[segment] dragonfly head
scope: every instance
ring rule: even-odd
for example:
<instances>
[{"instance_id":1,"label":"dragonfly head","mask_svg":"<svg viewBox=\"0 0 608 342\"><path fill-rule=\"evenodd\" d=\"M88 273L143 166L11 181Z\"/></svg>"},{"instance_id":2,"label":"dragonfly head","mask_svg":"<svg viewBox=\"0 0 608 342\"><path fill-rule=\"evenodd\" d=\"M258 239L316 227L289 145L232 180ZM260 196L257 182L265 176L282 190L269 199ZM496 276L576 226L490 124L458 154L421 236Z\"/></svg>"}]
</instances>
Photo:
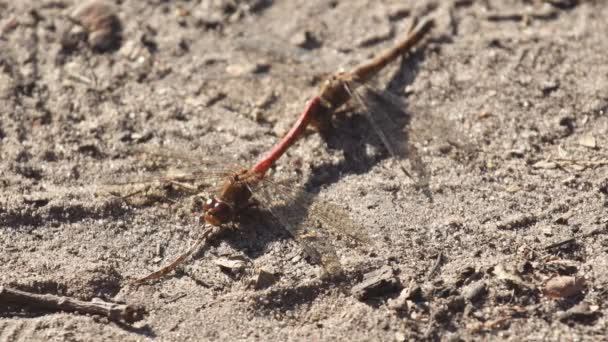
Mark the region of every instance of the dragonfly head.
<instances>
[{"instance_id":1,"label":"dragonfly head","mask_svg":"<svg viewBox=\"0 0 608 342\"><path fill-rule=\"evenodd\" d=\"M217 226L230 222L234 216L234 211L232 207L224 201L218 200L214 198L209 198L203 205L204 217L205 221L212 225Z\"/></svg>"}]
</instances>

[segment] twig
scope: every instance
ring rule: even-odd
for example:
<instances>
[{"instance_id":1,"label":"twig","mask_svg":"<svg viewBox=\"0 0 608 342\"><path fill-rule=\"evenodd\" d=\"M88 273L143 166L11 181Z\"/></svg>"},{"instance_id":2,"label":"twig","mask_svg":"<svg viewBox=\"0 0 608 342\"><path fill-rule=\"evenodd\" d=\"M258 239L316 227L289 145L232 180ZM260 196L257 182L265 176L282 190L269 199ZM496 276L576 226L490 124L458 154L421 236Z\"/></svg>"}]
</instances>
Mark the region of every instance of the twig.
<instances>
[{"instance_id":1,"label":"twig","mask_svg":"<svg viewBox=\"0 0 608 342\"><path fill-rule=\"evenodd\" d=\"M597 167L604 166L608 165L608 159L590 160L585 160L566 158L552 158L551 160L559 164L565 165L569 165L574 164L587 167Z\"/></svg>"},{"instance_id":2,"label":"twig","mask_svg":"<svg viewBox=\"0 0 608 342\"><path fill-rule=\"evenodd\" d=\"M431 338L431 334L433 333L433 329L435 321L435 311L432 306L430 306L429 311L429 320L424 334L424 338L430 340Z\"/></svg>"},{"instance_id":3,"label":"twig","mask_svg":"<svg viewBox=\"0 0 608 342\"><path fill-rule=\"evenodd\" d=\"M547 250L562 246L576 241L576 237L572 237L564 240L553 243L543 248ZM585 238L604 233L606 232L606 228L602 227L593 230L589 232L582 235L581 234L581 238Z\"/></svg>"},{"instance_id":4,"label":"twig","mask_svg":"<svg viewBox=\"0 0 608 342\"><path fill-rule=\"evenodd\" d=\"M532 19L541 20L550 20L554 19L559 15L558 11L552 8L549 8L545 10L531 11L520 12L506 13L491 13L486 16L487 21L521 21L528 22Z\"/></svg>"},{"instance_id":5,"label":"twig","mask_svg":"<svg viewBox=\"0 0 608 342\"><path fill-rule=\"evenodd\" d=\"M594 229L587 233L583 235L584 238L589 237L601 234L603 234L607 233L608 228L608 224L607 226L601 227Z\"/></svg>"},{"instance_id":6,"label":"twig","mask_svg":"<svg viewBox=\"0 0 608 342\"><path fill-rule=\"evenodd\" d=\"M190 247L187 251L179 256L173 261L169 264L154 272L144 277L137 279L132 282L133 285L140 285L150 280L155 280L160 278L166 275L173 270L178 266L184 262L188 257L199 249L202 245L208 241L208 239L216 235L221 231L223 227L213 226L203 232L202 236L196 241L194 245Z\"/></svg>"},{"instance_id":7,"label":"twig","mask_svg":"<svg viewBox=\"0 0 608 342\"><path fill-rule=\"evenodd\" d=\"M88 302L69 297L46 294L36 294L18 290L3 286L0 286L0 305L5 306L8 304L13 304L43 309L48 309L58 311L75 312L83 314L89 314L103 316L115 321L124 321L128 323L132 323L142 319L146 312L144 307L120 304L102 301L100 299Z\"/></svg>"},{"instance_id":8,"label":"twig","mask_svg":"<svg viewBox=\"0 0 608 342\"><path fill-rule=\"evenodd\" d=\"M546 250L547 250L562 246L573 242L577 239L574 237L572 237L567 239L553 243L543 248Z\"/></svg>"},{"instance_id":9,"label":"twig","mask_svg":"<svg viewBox=\"0 0 608 342\"><path fill-rule=\"evenodd\" d=\"M429 272L426 278L427 281L431 279L436 272L440 266L442 262L443 258L443 253L440 251L435 262L433 266Z\"/></svg>"}]
</instances>

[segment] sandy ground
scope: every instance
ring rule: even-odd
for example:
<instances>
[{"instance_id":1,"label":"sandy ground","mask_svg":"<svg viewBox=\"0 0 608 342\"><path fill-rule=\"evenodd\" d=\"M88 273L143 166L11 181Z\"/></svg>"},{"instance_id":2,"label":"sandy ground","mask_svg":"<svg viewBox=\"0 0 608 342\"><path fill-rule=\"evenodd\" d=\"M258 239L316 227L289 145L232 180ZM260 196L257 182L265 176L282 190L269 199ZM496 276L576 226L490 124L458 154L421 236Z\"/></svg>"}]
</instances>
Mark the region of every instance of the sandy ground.
<instances>
[{"instance_id":1,"label":"sandy ground","mask_svg":"<svg viewBox=\"0 0 608 342\"><path fill-rule=\"evenodd\" d=\"M33 292L142 305L149 313L133 325L101 317L39 309L31 305L0 303L0 341L27 340L384 340L600 340L607 334L608 230L608 152L608 62L608 6L602 1L350 1L114 1L122 27L119 43L103 26L81 29L68 19L77 1L0 1L0 285ZM157 269L186 249L202 233L196 197L179 195L178 186L160 186L123 201L116 193L129 191L132 182L159 178L174 164L148 162L127 152L138 146L162 146L225 166L229 158L248 165L259 159L285 132L326 75L370 57L402 37L414 16L434 16L438 23L423 47L382 73L376 84L404 100L411 118L408 138L417 146L430 175L431 200L402 175L357 107L347 106L335 120L332 134L308 134L281 159L272 175L289 178L319 198L342 206L373 240L362 247L335 241L345 272L344 279L324 280L321 267L307 258L302 248L264 212L247 214L241 225L161 281L138 287L128 286L129 280ZM368 273L388 267L387 282L362 299L354 295ZM574 277L585 285L574 289L551 287L557 277ZM270 274L271 281L255 287L260 274Z\"/></svg>"}]
</instances>

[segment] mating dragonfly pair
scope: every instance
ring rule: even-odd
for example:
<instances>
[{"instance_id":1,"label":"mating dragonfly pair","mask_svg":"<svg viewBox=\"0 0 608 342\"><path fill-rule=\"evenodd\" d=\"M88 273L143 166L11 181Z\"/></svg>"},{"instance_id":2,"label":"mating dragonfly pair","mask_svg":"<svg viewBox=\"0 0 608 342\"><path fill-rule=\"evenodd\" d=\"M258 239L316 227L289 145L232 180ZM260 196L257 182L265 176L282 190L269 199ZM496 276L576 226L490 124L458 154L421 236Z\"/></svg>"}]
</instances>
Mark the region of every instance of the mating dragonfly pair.
<instances>
[{"instance_id":1,"label":"mating dragonfly pair","mask_svg":"<svg viewBox=\"0 0 608 342\"><path fill-rule=\"evenodd\" d=\"M342 273L342 268L332 243L334 235L344 235L360 242L368 241L365 231L351 219L345 211L330 203L320 201L304 191L286 187L270 179L267 172L293 143L301 137L308 126L315 125L322 128L327 125L336 110L351 99L362 107L367 119L388 152L399 164L404 173L413 180L417 186L428 187L428 174L414 144L416 140L414 134L408 132L408 139L403 138L404 131L396 132L396 126L386 113L387 105L403 113L404 105L393 96L381 96L364 85L387 65L412 49L433 28L433 20L427 20L417 25L412 25L405 39L373 59L354 68L350 71L337 73L323 84L318 94L309 100L306 107L293 127L269 154L251 168L239 167L229 170L217 170L216 160L208 160L172 151L145 149L146 153L169 159L177 159L198 166L197 171L190 172L188 179L219 185L212 196L203 204L204 231L196 243L172 262L159 270L135 281L141 283L160 278L172 271L211 238L222 231L227 224L238 220L241 212L253 206L261 206L268 210L277 220L300 244L311 259L320 263L328 274L334 276Z\"/></svg>"}]
</instances>

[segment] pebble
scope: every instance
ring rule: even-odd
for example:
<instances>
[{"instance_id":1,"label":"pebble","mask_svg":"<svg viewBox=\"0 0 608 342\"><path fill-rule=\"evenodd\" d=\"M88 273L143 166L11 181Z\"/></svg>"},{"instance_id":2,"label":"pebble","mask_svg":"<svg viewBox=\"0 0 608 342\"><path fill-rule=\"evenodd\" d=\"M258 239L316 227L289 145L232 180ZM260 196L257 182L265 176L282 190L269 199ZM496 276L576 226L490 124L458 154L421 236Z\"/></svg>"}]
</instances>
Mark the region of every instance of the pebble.
<instances>
[{"instance_id":1,"label":"pebble","mask_svg":"<svg viewBox=\"0 0 608 342\"><path fill-rule=\"evenodd\" d=\"M555 299L566 298L575 296L582 292L585 286L585 280L583 277L569 276L558 276L549 280L546 284L543 291L546 296Z\"/></svg>"},{"instance_id":2,"label":"pebble","mask_svg":"<svg viewBox=\"0 0 608 342\"><path fill-rule=\"evenodd\" d=\"M352 288L351 292L358 300L365 300L374 297L382 297L400 290L403 288L399 280L390 266L386 266L368 273L364 275L363 280Z\"/></svg>"},{"instance_id":3,"label":"pebble","mask_svg":"<svg viewBox=\"0 0 608 342\"><path fill-rule=\"evenodd\" d=\"M579 139L578 144L584 147L595 149L597 148L597 141L595 137L591 135L585 135Z\"/></svg>"},{"instance_id":4,"label":"pebble","mask_svg":"<svg viewBox=\"0 0 608 342\"><path fill-rule=\"evenodd\" d=\"M80 5L71 15L71 18L80 24L84 29L88 35L88 41L91 47L96 50L103 51L120 46L122 24L116 12L116 8L110 3L105 1L95 0Z\"/></svg>"},{"instance_id":5,"label":"pebble","mask_svg":"<svg viewBox=\"0 0 608 342\"><path fill-rule=\"evenodd\" d=\"M314 36L312 32L308 31L299 31L290 38L290 43L295 46L306 49L311 49L318 48L321 44L317 37Z\"/></svg>"},{"instance_id":6,"label":"pebble","mask_svg":"<svg viewBox=\"0 0 608 342\"><path fill-rule=\"evenodd\" d=\"M583 302L576 305L565 312L561 312L557 314L557 318L562 322L575 321L581 322L590 320L594 320L598 315L596 307L592 307L588 304Z\"/></svg>"},{"instance_id":7,"label":"pebble","mask_svg":"<svg viewBox=\"0 0 608 342\"><path fill-rule=\"evenodd\" d=\"M476 302L480 300L487 292L487 290L485 282L481 281L474 283L467 287L464 291L464 298L471 302Z\"/></svg>"}]
</instances>

